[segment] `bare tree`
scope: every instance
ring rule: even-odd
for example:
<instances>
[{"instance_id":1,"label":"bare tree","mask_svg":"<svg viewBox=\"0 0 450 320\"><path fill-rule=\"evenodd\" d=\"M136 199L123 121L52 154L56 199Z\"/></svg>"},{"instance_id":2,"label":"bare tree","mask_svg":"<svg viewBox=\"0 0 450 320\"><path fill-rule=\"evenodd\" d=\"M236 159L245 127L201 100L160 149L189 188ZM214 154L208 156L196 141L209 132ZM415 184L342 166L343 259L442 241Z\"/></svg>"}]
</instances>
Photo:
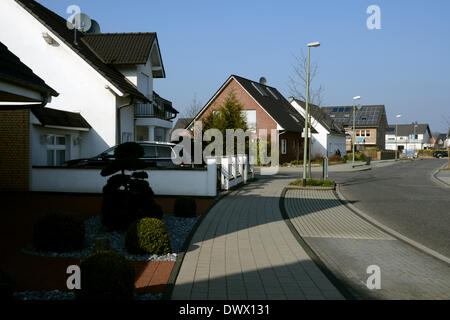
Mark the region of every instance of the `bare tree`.
<instances>
[{"instance_id":1,"label":"bare tree","mask_svg":"<svg viewBox=\"0 0 450 320\"><path fill-rule=\"evenodd\" d=\"M181 117L184 118L195 118L202 108L203 107L202 103L198 100L197 95L195 92L192 100L190 105L182 112Z\"/></svg>"},{"instance_id":2,"label":"bare tree","mask_svg":"<svg viewBox=\"0 0 450 320\"><path fill-rule=\"evenodd\" d=\"M289 77L289 82L288 87L291 95L300 100L306 101L307 81L308 59L303 50L299 56L294 56L295 62L292 66L294 74ZM318 74L318 63L310 62L309 91L309 103L314 104L320 107L323 104L324 90L320 84L317 88L313 86L315 78ZM311 139L309 139L308 170L308 174L309 178L312 178L311 161ZM308 119L309 127L309 132L311 132L312 123L311 122L311 115L310 113Z\"/></svg>"},{"instance_id":3,"label":"bare tree","mask_svg":"<svg viewBox=\"0 0 450 320\"><path fill-rule=\"evenodd\" d=\"M308 60L303 50L299 56L294 56L295 62L296 63L292 64L293 74L289 78L289 82L288 87L291 95L296 98L300 100L306 101L307 74ZM324 90L322 86L314 87L314 81L318 73L318 64L314 62L311 62L310 67L310 87L309 102L318 106L322 106L324 95Z\"/></svg>"}]
</instances>

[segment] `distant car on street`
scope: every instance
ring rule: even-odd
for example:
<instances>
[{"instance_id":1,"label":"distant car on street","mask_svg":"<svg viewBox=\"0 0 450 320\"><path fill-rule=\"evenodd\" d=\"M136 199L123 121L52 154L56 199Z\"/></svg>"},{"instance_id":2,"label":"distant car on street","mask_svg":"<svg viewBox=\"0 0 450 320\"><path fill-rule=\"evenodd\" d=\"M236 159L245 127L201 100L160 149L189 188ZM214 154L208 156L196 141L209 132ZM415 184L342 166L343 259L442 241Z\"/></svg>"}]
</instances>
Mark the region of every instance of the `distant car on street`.
<instances>
[{"instance_id":1,"label":"distant car on street","mask_svg":"<svg viewBox=\"0 0 450 320\"><path fill-rule=\"evenodd\" d=\"M441 151L434 151L433 153L433 157L437 158L441 158L448 157L448 151L443 150Z\"/></svg>"},{"instance_id":2,"label":"distant car on street","mask_svg":"<svg viewBox=\"0 0 450 320\"><path fill-rule=\"evenodd\" d=\"M173 150L174 144L159 142L137 142L144 148L144 155L141 159L150 167L167 168L174 168L182 166L174 164L172 160L176 157L175 151ZM87 158L71 160L64 163L63 166L72 168L83 167L103 167L115 159L114 157L114 153L117 146L110 148L98 155L91 158Z\"/></svg>"}]
</instances>

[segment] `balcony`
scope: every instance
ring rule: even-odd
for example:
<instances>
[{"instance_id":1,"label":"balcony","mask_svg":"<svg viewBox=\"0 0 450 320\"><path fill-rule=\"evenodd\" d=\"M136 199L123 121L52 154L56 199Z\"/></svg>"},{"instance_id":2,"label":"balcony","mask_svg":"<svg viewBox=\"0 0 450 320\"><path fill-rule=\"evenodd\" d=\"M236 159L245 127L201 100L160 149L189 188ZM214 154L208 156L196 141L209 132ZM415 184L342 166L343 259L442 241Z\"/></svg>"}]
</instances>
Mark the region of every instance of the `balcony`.
<instances>
[{"instance_id":1,"label":"balcony","mask_svg":"<svg viewBox=\"0 0 450 320\"><path fill-rule=\"evenodd\" d=\"M135 104L135 118L158 118L163 120L170 121L174 119L177 115L178 111L173 108L171 102L162 98L154 92L153 98L153 102L145 104Z\"/></svg>"}]
</instances>

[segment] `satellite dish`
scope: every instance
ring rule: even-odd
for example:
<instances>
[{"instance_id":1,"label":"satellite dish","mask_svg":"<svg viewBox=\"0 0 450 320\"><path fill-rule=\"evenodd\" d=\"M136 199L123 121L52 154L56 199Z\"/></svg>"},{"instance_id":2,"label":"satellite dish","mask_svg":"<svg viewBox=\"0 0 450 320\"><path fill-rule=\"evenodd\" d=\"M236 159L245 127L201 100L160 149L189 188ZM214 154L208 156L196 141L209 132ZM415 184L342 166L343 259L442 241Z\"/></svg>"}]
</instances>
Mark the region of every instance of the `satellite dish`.
<instances>
[{"instance_id":1,"label":"satellite dish","mask_svg":"<svg viewBox=\"0 0 450 320\"><path fill-rule=\"evenodd\" d=\"M77 13L73 18L71 22L75 29L81 32L86 32L90 29L92 25L92 21L89 16L83 13Z\"/></svg>"},{"instance_id":2,"label":"satellite dish","mask_svg":"<svg viewBox=\"0 0 450 320\"><path fill-rule=\"evenodd\" d=\"M89 30L86 32L89 34L97 34L101 33L101 29L99 23L95 20L92 19L91 22L91 26Z\"/></svg>"},{"instance_id":3,"label":"satellite dish","mask_svg":"<svg viewBox=\"0 0 450 320\"><path fill-rule=\"evenodd\" d=\"M265 85L267 84L267 81L265 77L261 77L259 81L260 84Z\"/></svg>"}]
</instances>

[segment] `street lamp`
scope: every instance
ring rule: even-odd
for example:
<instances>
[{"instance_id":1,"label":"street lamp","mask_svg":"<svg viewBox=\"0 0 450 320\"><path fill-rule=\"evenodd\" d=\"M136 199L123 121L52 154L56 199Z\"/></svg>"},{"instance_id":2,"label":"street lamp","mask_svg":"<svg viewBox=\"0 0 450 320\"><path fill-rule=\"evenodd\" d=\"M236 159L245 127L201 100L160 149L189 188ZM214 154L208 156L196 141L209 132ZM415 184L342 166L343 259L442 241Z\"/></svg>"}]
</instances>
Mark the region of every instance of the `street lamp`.
<instances>
[{"instance_id":1,"label":"street lamp","mask_svg":"<svg viewBox=\"0 0 450 320\"><path fill-rule=\"evenodd\" d=\"M353 151L352 160L352 166L354 169L355 165L355 153L356 135L356 101L361 99L361 97L359 96L357 96L353 98L353 140L352 153ZM358 104L358 110L362 109L361 108L360 104L359 106Z\"/></svg>"},{"instance_id":2,"label":"street lamp","mask_svg":"<svg viewBox=\"0 0 450 320\"><path fill-rule=\"evenodd\" d=\"M397 162L398 158L398 121L396 121L395 138L395 159ZM402 117L402 114L398 114L397 116L396 114L396 118L398 119Z\"/></svg>"},{"instance_id":3,"label":"street lamp","mask_svg":"<svg viewBox=\"0 0 450 320\"><path fill-rule=\"evenodd\" d=\"M307 172L307 165L306 167L307 159L308 148L309 128L308 122L309 114L309 95L310 73L310 48L313 47L319 47L321 43L317 42L315 42L307 44L308 49L307 66L307 79L306 94L306 98L305 105L306 103L305 113L305 117L304 140L304 148L303 171L303 186L306 186Z\"/></svg>"},{"instance_id":4,"label":"street lamp","mask_svg":"<svg viewBox=\"0 0 450 320\"><path fill-rule=\"evenodd\" d=\"M417 146L416 143L417 143L416 136L416 129L418 126L416 123L414 126L414 132L413 139L414 143L413 154L413 158L415 155L415 151Z\"/></svg>"}]
</instances>

